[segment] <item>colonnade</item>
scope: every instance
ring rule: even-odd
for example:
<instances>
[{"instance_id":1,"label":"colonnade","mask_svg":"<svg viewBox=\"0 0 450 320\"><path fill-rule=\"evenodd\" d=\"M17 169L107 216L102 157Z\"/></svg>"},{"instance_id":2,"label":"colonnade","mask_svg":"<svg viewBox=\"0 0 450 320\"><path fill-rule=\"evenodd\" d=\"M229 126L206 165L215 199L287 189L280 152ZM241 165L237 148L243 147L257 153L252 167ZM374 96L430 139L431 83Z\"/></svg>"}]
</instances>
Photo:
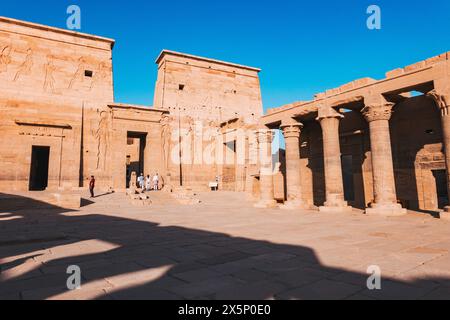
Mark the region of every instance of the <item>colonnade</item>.
<instances>
[{"instance_id":1,"label":"colonnade","mask_svg":"<svg viewBox=\"0 0 450 320\"><path fill-rule=\"evenodd\" d=\"M398 203L396 190L389 123L392 115L394 104L388 101L381 95L364 99L365 104L361 111L369 126L370 135L374 199L365 213L390 216L403 215L408 212ZM328 106L320 106L317 119L322 127L326 201L323 206L318 209L323 212L335 212L352 210L345 200L342 172L339 127L343 114ZM284 134L286 145L286 171L287 201L283 208L290 209L301 209L306 207L302 200L302 180L300 166L300 143L303 124L291 118L282 122L280 128ZM447 173L450 171L450 97L434 90L428 94L435 102L441 113ZM262 161L261 182L261 201L258 206L274 206L273 196L274 192L271 173L267 169L273 167L267 153L266 161ZM264 130L260 134L260 147L266 151L271 150L272 135L269 130ZM448 174L448 187L450 199L450 175ZM450 213L450 205L444 210Z\"/></svg>"}]
</instances>

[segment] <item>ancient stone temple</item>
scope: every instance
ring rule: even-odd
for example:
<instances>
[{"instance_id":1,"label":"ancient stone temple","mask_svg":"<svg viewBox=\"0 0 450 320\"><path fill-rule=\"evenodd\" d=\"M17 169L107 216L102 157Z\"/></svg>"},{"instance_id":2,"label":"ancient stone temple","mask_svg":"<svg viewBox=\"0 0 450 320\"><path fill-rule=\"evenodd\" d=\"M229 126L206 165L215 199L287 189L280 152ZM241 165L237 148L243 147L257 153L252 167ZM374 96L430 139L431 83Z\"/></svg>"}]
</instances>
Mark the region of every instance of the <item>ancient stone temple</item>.
<instances>
[{"instance_id":1,"label":"ancient stone temple","mask_svg":"<svg viewBox=\"0 0 450 320\"><path fill-rule=\"evenodd\" d=\"M98 188L123 191L128 187L132 172L151 174L160 173L164 188L185 187L208 189L209 183L218 181L221 189L244 191L251 170L255 171L256 163L251 165L248 157L237 157L238 150L248 155L255 144L246 131L255 128L263 112L258 75L259 69L164 50L157 59L158 71L154 107L130 105L114 102L112 63L114 40L0 17L0 130L2 137L0 144L0 190L74 190L87 187L90 176L95 176Z\"/></svg>"},{"instance_id":2,"label":"ancient stone temple","mask_svg":"<svg viewBox=\"0 0 450 320\"><path fill-rule=\"evenodd\" d=\"M0 191L66 190L79 191L85 189L91 176L95 176L100 189L125 192L136 175L160 175L164 189L170 191L178 189L207 190L218 183L219 190L246 192L252 196L258 208L313 209L322 212L346 212L356 208L363 209L367 214L402 215L409 209L421 211L449 211L450 125L450 52L387 73L385 79L364 78L316 95L313 101L294 103L270 110L264 117L259 80L260 69L172 51L163 50L156 60L157 76L153 106L137 106L114 101L112 58L114 40L6 18L0 18ZM274 130L281 130L287 148L275 162L273 153Z\"/></svg>"},{"instance_id":3,"label":"ancient stone temple","mask_svg":"<svg viewBox=\"0 0 450 320\"><path fill-rule=\"evenodd\" d=\"M261 120L269 129L282 129L286 140L286 170L288 207L297 208L316 206L323 212L346 211L351 206L365 210L367 214L396 215L406 214L406 209L425 211L437 211L445 208L448 212L448 203L450 156L450 121L448 109L450 102L450 53L445 53L407 67L388 72L385 79L377 80L368 78L357 80L337 88L316 95L313 101L295 103L271 110Z\"/></svg>"}]
</instances>

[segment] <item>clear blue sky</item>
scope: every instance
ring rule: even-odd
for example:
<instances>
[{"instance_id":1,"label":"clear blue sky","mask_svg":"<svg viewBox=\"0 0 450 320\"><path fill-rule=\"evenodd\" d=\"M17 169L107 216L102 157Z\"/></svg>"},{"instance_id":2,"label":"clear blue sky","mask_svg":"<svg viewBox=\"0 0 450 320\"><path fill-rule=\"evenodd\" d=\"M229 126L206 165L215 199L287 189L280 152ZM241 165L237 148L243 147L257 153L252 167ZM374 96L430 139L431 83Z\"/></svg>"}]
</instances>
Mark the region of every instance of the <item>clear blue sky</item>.
<instances>
[{"instance_id":1,"label":"clear blue sky","mask_svg":"<svg viewBox=\"0 0 450 320\"><path fill-rule=\"evenodd\" d=\"M366 76L382 78L385 72L450 50L450 0L341 0L337 1L265 0L228 0L224 1L208 0L173 0L169 1L137 0L120 1L86 0L56 0L20 1L0 1L0 15L66 28L66 7L71 4L78 4L82 10L82 32L90 33L113 38L117 41L114 51L114 72L116 101L122 102L152 105L156 70L155 59L163 48L249 65L262 68L261 81L264 107L273 107L299 100L310 99L314 93ZM373 3L382 8L382 31L369 31L366 26L366 8Z\"/></svg>"}]
</instances>

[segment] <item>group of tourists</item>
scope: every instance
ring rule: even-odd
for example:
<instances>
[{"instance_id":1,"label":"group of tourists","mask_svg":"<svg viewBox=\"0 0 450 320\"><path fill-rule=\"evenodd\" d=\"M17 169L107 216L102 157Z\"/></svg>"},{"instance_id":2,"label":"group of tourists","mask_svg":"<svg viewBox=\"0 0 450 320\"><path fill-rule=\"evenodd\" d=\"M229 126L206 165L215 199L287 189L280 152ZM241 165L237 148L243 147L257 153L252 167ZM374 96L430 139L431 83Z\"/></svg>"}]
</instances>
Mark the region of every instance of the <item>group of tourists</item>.
<instances>
[{"instance_id":1,"label":"group of tourists","mask_svg":"<svg viewBox=\"0 0 450 320\"><path fill-rule=\"evenodd\" d=\"M137 180L139 188L143 191L142 192L155 190L153 191L159 191L160 189L160 178L158 173L157 172L154 176L148 175L146 177L141 173Z\"/></svg>"},{"instance_id":2,"label":"group of tourists","mask_svg":"<svg viewBox=\"0 0 450 320\"><path fill-rule=\"evenodd\" d=\"M137 179L137 184L139 188L140 188L142 192L155 190L153 191L159 191L160 189L160 178L158 173L157 173L153 176L148 175L145 177L141 172L141 174ZM89 189L91 198L94 198L95 196L94 192L95 186L96 181L94 176L91 176L89 183Z\"/></svg>"}]
</instances>

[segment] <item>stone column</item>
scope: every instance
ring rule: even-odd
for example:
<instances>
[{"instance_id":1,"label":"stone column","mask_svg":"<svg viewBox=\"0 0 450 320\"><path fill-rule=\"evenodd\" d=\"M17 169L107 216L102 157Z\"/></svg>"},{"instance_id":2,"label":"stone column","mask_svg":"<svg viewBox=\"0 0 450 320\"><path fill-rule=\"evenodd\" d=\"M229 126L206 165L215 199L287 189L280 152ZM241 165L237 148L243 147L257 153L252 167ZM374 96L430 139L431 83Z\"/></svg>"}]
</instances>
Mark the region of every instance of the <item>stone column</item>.
<instances>
[{"instance_id":1,"label":"stone column","mask_svg":"<svg viewBox=\"0 0 450 320\"><path fill-rule=\"evenodd\" d=\"M272 208L277 206L277 202L274 198L273 173L272 162L272 145L273 135L272 131L267 129L263 129L258 131L257 136L259 146L260 172L260 201L254 207L261 208Z\"/></svg>"},{"instance_id":2,"label":"stone column","mask_svg":"<svg viewBox=\"0 0 450 320\"><path fill-rule=\"evenodd\" d=\"M289 210L300 209L306 209L307 206L303 204L301 197L301 185L300 162L300 136L303 125L291 118L290 120L282 122L281 128L285 139L286 151L286 175L287 197L287 202L280 208Z\"/></svg>"},{"instance_id":3,"label":"stone column","mask_svg":"<svg viewBox=\"0 0 450 320\"><path fill-rule=\"evenodd\" d=\"M407 214L407 210L402 208L397 199L395 182L393 164L389 123L391 117L394 104L385 101L381 101L366 105L362 110L363 115L369 124L370 132L371 150L374 198L371 208L366 208L366 214L375 214L387 216L395 216ZM381 96L379 100L384 100Z\"/></svg>"},{"instance_id":4,"label":"stone column","mask_svg":"<svg viewBox=\"0 0 450 320\"><path fill-rule=\"evenodd\" d=\"M443 143L444 147L445 157L447 172L447 187L449 198L450 200L450 94L445 94L436 90L434 90L427 94L434 100L441 113L441 118L443 137ZM444 214L441 214L441 218L450 219L450 205L447 205L444 210Z\"/></svg>"},{"instance_id":5,"label":"stone column","mask_svg":"<svg viewBox=\"0 0 450 320\"><path fill-rule=\"evenodd\" d=\"M325 173L326 199L325 205L318 209L322 212L339 212L351 210L344 198L344 190L342 172L339 130L340 121L343 117L343 115L331 108L326 107L324 108L319 108L319 116L317 119L320 123L322 128L323 138L324 169Z\"/></svg>"}]
</instances>

